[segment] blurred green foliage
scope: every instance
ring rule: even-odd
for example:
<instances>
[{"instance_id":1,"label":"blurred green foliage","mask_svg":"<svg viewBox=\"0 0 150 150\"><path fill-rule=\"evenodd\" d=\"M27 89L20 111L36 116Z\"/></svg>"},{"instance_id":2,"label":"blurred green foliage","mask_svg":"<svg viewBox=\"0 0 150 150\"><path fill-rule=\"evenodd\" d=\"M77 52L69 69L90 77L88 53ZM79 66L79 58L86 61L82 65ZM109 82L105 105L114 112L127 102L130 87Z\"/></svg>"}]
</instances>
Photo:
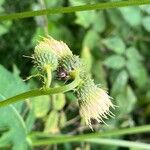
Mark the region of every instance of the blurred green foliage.
<instances>
[{"instance_id":1,"label":"blurred green foliage","mask_svg":"<svg viewBox=\"0 0 150 150\"><path fill-rule=\"evenodd\" d=\"M37 17L11 21L0 22L0 94L3 99L33 88L39 87L39 82L35 79L31 79L25 83L21 80L33 73L34 69L30 59L22 57L25 55L30 56L38 39L42 36L48 34L58 40L62 40L68 44L73 53L80 55L87 65L89 71L95 80L95 82L104 88L107 88L112 98L113 103L118 106L115 111L115 119L106 120L108 127L104 125L94 125L95 131L114 129L116 128L138 126L150 123L150 76L150 53L149 49L150 45L150 6L146 6L120 8L101 11L95 10L92 11L78 12L70 14L61 14ZM38 97L0 109L0 148L5 149L12 147L13 150L23 150L30 149L30 142L26 135L32 131L40 131L51 134L79 134L91 132L84 124L78 113L78 105L76 99L71 93L49 96L44 96ZM9 13L16 12L26 11L31 9L35 10L45 8L79 5L100 2L97 0L92 1L88 0L42 0L32 1L6 0L0 0L0 13L3 14L5 12ZM112 147L108 146L100 146L97 144L91 144L83 142L74 144L68 143L61 145L57 145L41 147L40 149L62 149L69 150L74 149L78 150L82 149L89 150L103 149L104 150L117 150L122 149L116 146ZM134 141L139 140L147 142L150 138L142 133L134 136L121 136L120 139L125 139ZM1 132L1 128L6 128L6 132Z\"/></svg>"}]
</instances>

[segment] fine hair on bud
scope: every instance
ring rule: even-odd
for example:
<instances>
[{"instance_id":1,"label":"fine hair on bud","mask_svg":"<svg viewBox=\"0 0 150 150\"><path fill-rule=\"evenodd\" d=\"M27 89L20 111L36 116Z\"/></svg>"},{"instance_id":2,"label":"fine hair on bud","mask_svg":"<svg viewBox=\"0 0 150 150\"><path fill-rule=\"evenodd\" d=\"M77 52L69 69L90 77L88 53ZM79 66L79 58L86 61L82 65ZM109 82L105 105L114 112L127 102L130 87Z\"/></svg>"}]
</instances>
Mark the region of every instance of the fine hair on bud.
<instances>
[{"instance_id":1,"label":"fine hair on bud","mask_svg":"<svg viewBox=\"0 0 150 150\"><path fill-rule=\"evenodd\" d=\"M35 48L33 56L33 61L35 65L39 70L44 70L48 65L51 69L52 70L56 70L56 69L58 65L58 59L54 52L51 49L48 44L42 41L40 42L39 42L37 46Z\"/></svg>"},{"instance_id":2,"label":"fine hair on bud","mask_svg":"<svg viewBox=\"0 0 150 150\"><path fill-rule=\"evenodd\" d=\"M104 119L108 119L108 116L113 117L114 115L110 110L111 107L114 108L114 106L111 101L110 97L107 93L106 91L94 84L93 80L88 77L87 78L77 89L76 92L75 92L78 99L80 112L81 117L83 117L87 125L92 129L92 120L96 120L99 123L105 123L104 120Z\"/></svg>"},{"instance_id":3,"label":"fine hair on bud","mask_svg":"<svg viewBox=\"0 0 150 150\"><path fill-rule=\"evenodd\" d=\"M62 41L58 41L53 38L49 36L45 37L43 37L41 43L43 45L45 45L51 49L51 52L52 50L54 54L60 59L66 56L71 55L69 56L73 55L71 51L67 45L67 44Z\"/></svg>"}]
</instances>

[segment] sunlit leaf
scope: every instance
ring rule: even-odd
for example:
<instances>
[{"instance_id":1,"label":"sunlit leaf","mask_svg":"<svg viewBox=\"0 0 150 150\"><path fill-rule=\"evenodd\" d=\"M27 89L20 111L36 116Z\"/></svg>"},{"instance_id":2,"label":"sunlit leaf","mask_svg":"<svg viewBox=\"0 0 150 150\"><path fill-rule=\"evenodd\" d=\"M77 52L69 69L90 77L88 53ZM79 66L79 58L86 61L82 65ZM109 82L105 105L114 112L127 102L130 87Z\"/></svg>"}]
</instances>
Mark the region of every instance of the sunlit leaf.
<instances>
[{"instance_id":1,"label":"sunlit leaf","mask_svg":"<svg viewBox=\"0 0 150 150\"><path fill-rule=\"evenodd\" d=\"M120 11L123 17L129 25L134 26L140 25L141 24L142 16L140 9L137 7L122 7L124 8L119 8Z\"/></svg>"},{"instance_id":2,"label":"sunlit leaf","mask_svg":"<svg viewBox=\"0 0 150 150\"><path fill-rule=\"evenodd\" d=\"M125 58L121 56L117 55L113 55L105 59L104 64L106 66L113 69L120 69L124 67L126 63Z\"/></svg>"},{"instance_id":3,"label":"sunlit leaf","mask_svg":"<svg viewBox=\"0 0 150 150\"><path fill-rule=\"evenodd\" d=\"M119 116L130 113L134 108L135 104L137 100L136 96L134 92L130 86L127 86L125 87L123 92L119 93L118 94L115 98L117 105L118 107L119 105L119 111L118 115L121 115Z\"/></svg>"},{"instance_id":4,"label":"sunlit leaf","mask_svg":"<svg viewBox=\"0 0 150 150\"><path fill-rule=\"evenodd\" d=\"M34 98L32 98L33 103L33 107L34 111L36 117L40 118L45 116L48 112L50 108L50 97L47 95L43 96L39 96Z\"/></svg>"},{"instance_id":5,"label":"sunlit leaf","mask_svg":"<svg viewBox=\"0 0 150 150\"><path fill-rule=\"evenodd\" d=\"M87 47L91 49L91 50L95 48L99 43L100 42L100 38L98 34L98 33L93 30L89 30L86 34L84 38L83 43L82 45Z\"/></svg>"},{"instance_id":6,"label":"sunlit leaf","mask_svg":"<svg viewBox=\"0 0 150 150\"><path fill-rule=\"evenodd\" d=\"M24 83L20 77L11 73L7 70L1 65L0 66L0 93L2 93L4 97L5 96L7 98L12 97L10 96L15 96L17 94L27 91L29 89L27 85ZM22 104L22 102L17 102L19 103L13 104L18 111L20 112L22 107L23 102Z\"/></svg>"},{"instance_id":7,"label":"sunlit leaf","mask_svg":"<svg viewBox=\"0 0 150 150\"><path fill-rule=\"evenodd\" d=\"M5 131L1 137L0 135L0 148L4 146L10 145L12 144L11 148L13 149L11 150L29 150L27 136L26 128L24 122L22 118L15 108L11 105L9 106L5 106L7 107L0 108L0 128L6 128L6 133ZM0 99L4 99L1 95L0 98Z\"/></svg>"},{"instance_id":8,"label":"sunlit leaf","mask_svg":"<svg viewBox=\"0 0 150 150\"><path fill-rule=\"evenodd\" d=\"M53 96L53 109L55 110L59 110L63 109L63 108L66 103L65 95L62 93L54 95Z\"/></svg>"},{"instance_id":9,"label":"sunlit leaf","mask_svg":"<svg viewBox=\"0 0 150 150\"><path fill-rule=\"evenodd\" d=\"M89 72L90 72L92 65L92 56L89 48L85 46L84 46L81 52L81 57L84 61L86 65L88 73Z\"/></svg>"},{"instance_id":10,"label":"sunlit leaf","mask_svg":"<svg viewBox=\"0 0 150 150\"><path fill-rule=\"evenodd\" d=\"M142 19L142 23L145 29L149 32L150 32L150 16L146 16L148 17L145 17Z\"/></svg>"},{"instance_id":11,"label":"sunlit leaf","mask_svg":"<svg viewBox=\"0 0 150 150\"><path fill-rule=\"evenodd\" d=\"M128 59L132 60L136 60L139 61L143 59L142 55L140 54L138 50L134 47L129 47L128 50L127 48L125 53Z\"/></svg>"},{"instance_id":12,"label":"sunlit leaf","mask_svg":"<svg viewBox=\"0 0 150 150\"><path fill-rule=\"evenodd\" d=\"M113 82L112 86L113 84L111 91L111 92L113 96L117 95L121 92L123 92L123 91L126 87L128 80L128 72L127 74L126 70L124 70L120 72L116 78L117 79Z\"/></svg>"},{"instance_id":13,"label":"sunlit leaf","mask_svg":"<svg viewBox=\"0 0 150 150\"><path fill-rule=\"evenodd\" d=\"M131 77L134 81L139 87L143 87L147 82L148 81L148 77L147 72L144 66L141 62L132 60L129 60L126 65L127 65L127 68Z\"/></svg>"},{"instance_id":14,"label":"sunlit leaf","mask_svg":"<svg viewBox=\"0 0 150 150\"><path fill-rule=\"evenodd\" d=\"M120 37L116 36L112 36L114 37L110 37L104 40L103 39L103 44L109 49L119 54L123 54L125 50L125 45L123 41Z\"/></svg>"},{"instance_id":15,"label":"sunlit leaf","mask_svg":"<svg viewBox=\"0 0 150 150\"><path fill-rule=\"evenodd\" d=\"M105 17L103 11L101 11L97 12L94 16L93 25L92 26L94 30L100 33L104 31L106 28L106 22Z\"/></svg>"},{"instance_id":16,"label":"sunlit leaf","mask_svg":"<svg viewBox=\"0 0 150 150\"><path fill-rule=\"evenodd\" d=\"M59 119L59 115L57 111L53 110L54 111L51 111L45 123L45 127L44 132L53 133L57 133L59 131L58 124Z\"/></svg>"}]
</instances>

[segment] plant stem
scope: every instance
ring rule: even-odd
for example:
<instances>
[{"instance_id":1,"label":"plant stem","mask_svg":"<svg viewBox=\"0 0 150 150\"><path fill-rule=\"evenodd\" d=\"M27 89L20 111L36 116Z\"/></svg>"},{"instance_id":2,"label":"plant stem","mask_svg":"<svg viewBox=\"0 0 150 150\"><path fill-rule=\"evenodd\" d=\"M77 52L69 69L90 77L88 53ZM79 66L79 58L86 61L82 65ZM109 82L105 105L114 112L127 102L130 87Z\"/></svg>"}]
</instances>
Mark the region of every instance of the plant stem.
<instances>
[{"instance_id":1,"label":"plant stem","mask_svg":"<svg viewBox=\"0 0 150 150\"><path fill-rule=\"evenodd\" d=\"M32 133L29 135L31 139L34 146L46 145L53 144L57 144L69 142L77 142L84 141L88 139L102 137L108 137L124 135L130 134L134 134L139 133L146 132L150 131L150 125L145 125L143 126L135 127L123 129L121 129L109 131L98 133L94 133L79 135L72 136L70 135L64 135L54 136L52 137L51 135L47 134L40 132L42 133L37 132L39 133Z\"/></svg>"},{"instance_id":2,"label":"plant stem","mask_svg":"<svg viewBox=\"0 0 150 150\"><path fill-rule=\"evenodd\" d=\"M48 88L50 87L52 78L51 67L49 65L45 68L46 70L47 77L44 79L46 79L45 83L47 84L45 85L47 89Z\"/></svg>"},{"instance_id":3,"label":"plant stem","mask_svg":"<svg viewBox=\"0 0 150 150\"><path fill-rule=\"evenodd\" d=\"M46 15L51 14L66 13L70 13L78 11L94 10L99 9L103 10L104 9L115 8L129 6L142 5L146 4L150 4L150 0L129 0L127 1L110 2L101 3L91 4L79 6L65 7L56 8L46 9L34 11L30 11L26 12L16 13L10 14L0 15L0 21L5 20L9 20L25 18L36 16Z\"/></svg>"},{"instance_id":4,"label":"plant stem","mask_svg":"<svg viewBox=\"0 0 150 150\"><path fill-rule=\"evenodd\" d=\"M128 141L124 140L112 139L90 139L86 140L83 140L90 143L102 144L105 145L109 145L118 146L130 148L135 148L147 150L150 150L150 144L143 143L139 142Z\"/></svg>"},{"instance_id":5,"label":"plant stem","mask_svg":"<svg viewBox=\"0 0 150 150\"><path fill-rule=\"evenodd\" d=\"M44 95L54 94L59 93L63 93L71 90L78 86L78 85L80 82L80 78L77 70L76 75L76 76L74 80L74 81L67 85L61 86L61 87L42 89L37 89L33 90L23 93L20 94L15 96L2 101L0 101L0 107L8 105L19 101L24 100L28 98L39 96Z\"/></svg>"}]
</instances>

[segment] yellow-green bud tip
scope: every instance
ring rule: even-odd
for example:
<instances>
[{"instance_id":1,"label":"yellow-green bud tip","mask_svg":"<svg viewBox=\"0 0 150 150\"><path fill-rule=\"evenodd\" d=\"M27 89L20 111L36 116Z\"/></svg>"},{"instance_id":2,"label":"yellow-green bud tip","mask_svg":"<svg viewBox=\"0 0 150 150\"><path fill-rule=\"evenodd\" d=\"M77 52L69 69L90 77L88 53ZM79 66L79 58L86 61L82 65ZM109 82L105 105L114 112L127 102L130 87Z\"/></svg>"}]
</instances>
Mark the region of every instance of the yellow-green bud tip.
<instances>
[{"instance_id":1,"label":"yellow-green bud tip","mask_svg":"<svg viewBox=\"0 0 150 150\"><path fill-rule=\"evenodd\" d=\"M61 41L58 41L49 36L50 37L45 37L44 36L43 41L40 42L42 46L43 45L45 47L46 47L52 51L57 57L62 58L68 55L73 55L71 51L67 45L67 44Z\"/></svg>"},{"instance_id":2,"label":"yellow-green bud tip","mask_svg":"<svg viewBox=\"0 0 150 150\"><path fill-rule=\"evenodd\" d=\"M56 70L56 69L58 65L58 57L56 55L51 49L48 44L42 41L40 41L37 46L36 45L33 56L34 61L33 59L35 65L36 65L39 69L44 70L46 69L44 68L48 66L51 67L52 70Z\"/></svg>"}]
</instances>

